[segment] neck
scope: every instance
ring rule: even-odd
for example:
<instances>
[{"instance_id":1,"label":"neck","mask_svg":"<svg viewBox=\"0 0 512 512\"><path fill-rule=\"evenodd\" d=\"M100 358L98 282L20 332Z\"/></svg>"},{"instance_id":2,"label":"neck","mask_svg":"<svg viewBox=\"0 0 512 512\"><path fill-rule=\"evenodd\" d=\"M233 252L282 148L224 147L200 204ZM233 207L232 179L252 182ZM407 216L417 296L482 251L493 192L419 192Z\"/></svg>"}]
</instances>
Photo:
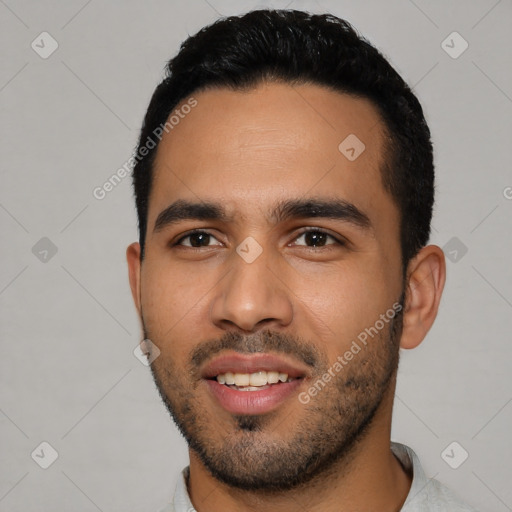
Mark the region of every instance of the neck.
<instances>
[{"instance_id":1,"label":"neck","mask_svg":"<svg viewBox=\"0 0 512 512\"><path fill-rule=\"evenodd\" d=\"M188 484L188 491L195 508L199 512L223 512L227 510L236 510L240 512L253 512L267 509L279 512L297 511L297 504L310 512L345 512L357 510L379 510L383 512L396 512L400 510L407 496L411 483L411 478L403 469L400 463L392 453L390 448L391 414L394 391L394 386L390 386L389 392L382 402L363 439L359 440L349 454L337 461L331 468L301 487L280 493L270 493L246 491L232 488L214 478L197 457L194 452L190 451L190 476Z\"/></svg>"}]
</instances>

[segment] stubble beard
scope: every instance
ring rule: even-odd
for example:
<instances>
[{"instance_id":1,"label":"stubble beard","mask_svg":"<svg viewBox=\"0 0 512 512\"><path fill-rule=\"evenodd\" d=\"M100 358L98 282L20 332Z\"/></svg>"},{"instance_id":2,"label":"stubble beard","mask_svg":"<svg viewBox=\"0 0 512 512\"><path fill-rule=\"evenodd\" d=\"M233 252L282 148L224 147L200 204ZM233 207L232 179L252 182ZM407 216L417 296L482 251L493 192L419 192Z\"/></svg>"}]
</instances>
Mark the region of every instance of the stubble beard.
<instances>
[{"instance_id":1,"label":"stubble beard","mask_svg":"<svg viewBox=\"0 0 512 512\"><path fill-rule=\"evenodd\" d=\"M286 418L281 416L279 409L269 414L232 416L230 422L217 431L212 428L215 423L195 393L199 382L191 377L197 369L192 362L187 369L181 370L172 358L157 358L150 367L159 393L171 416L193 452L216 479L234 488L265 493L289 491L323 477L334 470L338 473L348 466L357 447L364 439L383 400L394 384L399 358L399 344L402 328L402 316L401 312L346 365L308 404L302 405L297 399L297 411ZM326 373L332 364L309 343L272 331L262 331L249 338L228 331L221 339L204 344L215 352L227 347L242 353L272 351L300 354L302 359L314 366L314 375L310 382L314 383ZM204 347L194 352L206 357L209 351Z\"/></svg>"}]
</instances>

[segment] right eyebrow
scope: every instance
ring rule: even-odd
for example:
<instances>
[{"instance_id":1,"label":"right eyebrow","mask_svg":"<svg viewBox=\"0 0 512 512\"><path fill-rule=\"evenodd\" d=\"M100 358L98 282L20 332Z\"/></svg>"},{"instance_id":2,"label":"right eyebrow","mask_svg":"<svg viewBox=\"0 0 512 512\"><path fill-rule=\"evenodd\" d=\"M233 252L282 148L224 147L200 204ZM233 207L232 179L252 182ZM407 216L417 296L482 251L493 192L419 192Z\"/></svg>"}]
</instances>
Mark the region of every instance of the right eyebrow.
<instances>
[{"instance_id":1,"label":"right eyebrow","mask_svg":"<svg viewBox=\"0 0 512 512\"><path fill-rule=\"evenodd\" d=\"M158 232L170 225L175 224L183 220L214 220L226 222L230 222L234 219L227 215L222 205L218 203L208 202L192 202L184 200L177 200L169 206L159 213L152 232Z\"/></svg>"}]
</instances>

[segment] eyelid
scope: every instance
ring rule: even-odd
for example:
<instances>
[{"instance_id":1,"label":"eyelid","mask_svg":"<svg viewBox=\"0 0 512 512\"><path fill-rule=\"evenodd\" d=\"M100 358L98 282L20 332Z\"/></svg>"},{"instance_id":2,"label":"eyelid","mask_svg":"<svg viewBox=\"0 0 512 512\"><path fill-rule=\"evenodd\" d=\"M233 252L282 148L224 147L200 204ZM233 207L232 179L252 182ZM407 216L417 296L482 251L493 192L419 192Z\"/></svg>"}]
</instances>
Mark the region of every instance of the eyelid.
<instances>
[{"instance_id":1,"label":"eyelid","mask_svg":"<svg viewBox=\"0 0 512 512\"><path fill-rule=\"evenodd\" d=\"M348 245L348 241L340 235L334 234L327 230L326 229L314 226L307 226L309 227L302 228L299 232L294 235L294 240L295 240L306 233L311 232L318 232L326 235L330 237L339 245L343 246ZM314 249L314 247L310 247L305 245L303 246L301 245L300 247L304 247ZM334 244L326 244L329 245L336 245ZM325 247L327 246L322 246Z\"/></svg>"},{"instance_id":2,"label":"eyelid","mask_svg":"<svg viewBox=\"0 0 512 512\"><path fill-rule=\"evenodd\" d=\"M196 228L179 235L177 239L173 242L171 242L171 246L177 246L190 247L193 249L200 249L202 248L193 247L184 245L180 242L192 235L197 234L206 234L210 236L220 242L216 236L212 233L206 229L202 228ZM208 245L204 247L209 247Z\"/></svg>"}]
</instances>

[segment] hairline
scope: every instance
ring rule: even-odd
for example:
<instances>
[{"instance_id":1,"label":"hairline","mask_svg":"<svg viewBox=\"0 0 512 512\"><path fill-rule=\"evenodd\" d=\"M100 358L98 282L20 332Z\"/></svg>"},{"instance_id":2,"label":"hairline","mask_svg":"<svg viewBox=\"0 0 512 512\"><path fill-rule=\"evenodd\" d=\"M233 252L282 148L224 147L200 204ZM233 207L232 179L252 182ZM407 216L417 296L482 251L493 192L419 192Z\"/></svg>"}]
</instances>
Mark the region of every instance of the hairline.
<instances>
[{"instance_id":1,"label":"hairline","mask_svg":"<svg viewBox=\"0 0 512 512\"><path fill-rule=\"evenodd\" d=\"M381 151L377 165L383 189L387 192L398 212L399 220L398 224L402 272L405 277L406 263L404 259L402 239L403 217L401 207L389 186L390 178L394 168L397 164L397 159L393 155L393 146L396 141L396 136L391 129L382 109L375 99L366 94L345 90L342 86L338 87L310 77L288 78L282 76L277 73L268 72L258 77L250 77L246 83L238 84L225 83L221 80L212 80L187 92L180 97L170 109L169 113L164 123L168 121L174 112L193 95L198 95L206 92L224 90L235 92L251 92L266 84L278 84L287 85L293 88L294 85L311 85L322 88L331 92L348 96L352 98L365 100L374 108L379 120L379 134L382 140ZM146 225L144 229L145 238L143 247L145 247L148 231L148 214L155 173L155 166L161 141L159 140L152 152L152 157L149 162L148 170L150 174L146 199ZM145 252L141 249L141 261Z\"/></svg>"}]
</instances>

